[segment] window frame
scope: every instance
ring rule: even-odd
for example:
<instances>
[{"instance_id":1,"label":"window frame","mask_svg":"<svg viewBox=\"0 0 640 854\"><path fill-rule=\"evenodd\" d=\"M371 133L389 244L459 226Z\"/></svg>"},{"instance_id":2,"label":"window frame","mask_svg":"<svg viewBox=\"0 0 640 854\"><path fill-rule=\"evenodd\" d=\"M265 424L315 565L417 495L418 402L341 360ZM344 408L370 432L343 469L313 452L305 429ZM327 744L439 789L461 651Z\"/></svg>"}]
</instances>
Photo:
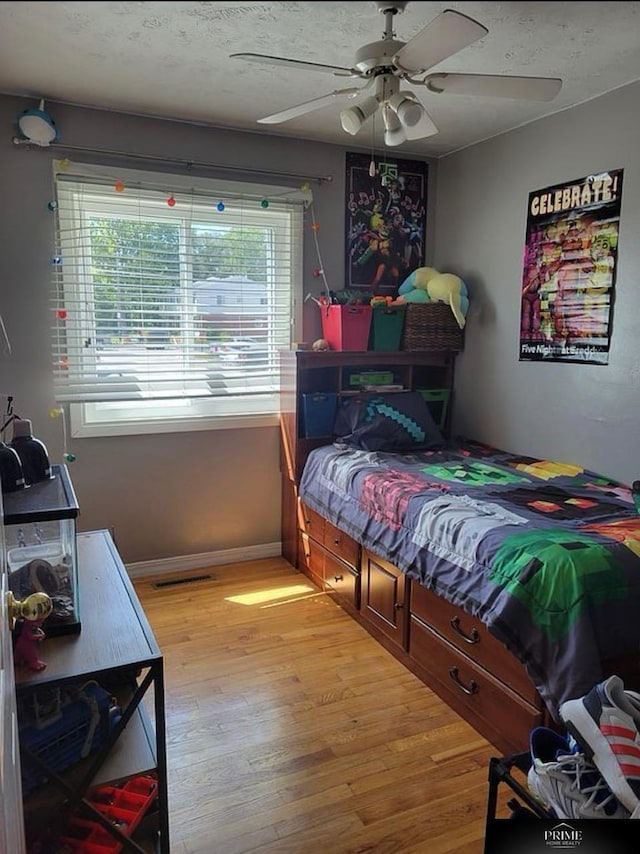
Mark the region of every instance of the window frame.
<instances>
[{"instance_id":1,"label":"window frame","mask_svg":"<svg viewBox=\"0 0 640 854\"><path fill-rule=\"evenodd\" d=\"M278 388L261 396L253 394L199 395L162 400L94 401L68 401L70 434L75 438L274 426L278 425L279 393ZM298 291L303 275L303 219L311 196L309 189L286 187L135 170L117 169L117 177L128 186L138 186L142 192L159 190L166 195L190 192L207 199L222 198L233 200L251 198L259 205L260 199L270 197L290 203L279 210L270 210L268 223L276 233L280 227L288 237L279 237L279 245L286 249L289 287L285 295L289 305L289 343L281 346L289 346L301 324L301 299ZM64 210L76 223L91 210L100 217L99 198L114 182L114 168L89 164L74 164L69 175L57 160L54 164L54 173L61 178L58 189L71 194L72 206L65 199ZM215 224L217 218L210 209L207 216L201 216L199 210L187 217L174 207L161 210L159 200L149 202L150 221L176 222L181 231L188 218L190 225ZM91 305L94 293L87 275L78 276L62 266L62 293L81 294L83 288L92 290L85 297L85 304ZM92 356L77 345L88 338L80 320L66 322L65 333L82 354L80 364L84 358L96 358L97 345L94 326ZM89 205L83 205L74 189L75 183L96 183L96 192ZM261 226L259 206L244 217ZM270 358L275 361L281 345L277 342L269 348ZM108 214L118 210L117 201L110 200ZM180 279L184 282L186 267L180 258ZM88 262L88 254L79 252L76 257ZM275 313L273 322L282 321L284 315ZM95 325L95 312L92 307L89 315ZM277 366L272 363L273 376L277 379ZM131 208L122 204L123 211L130 214Z\"/></svg>"}]
</instances>

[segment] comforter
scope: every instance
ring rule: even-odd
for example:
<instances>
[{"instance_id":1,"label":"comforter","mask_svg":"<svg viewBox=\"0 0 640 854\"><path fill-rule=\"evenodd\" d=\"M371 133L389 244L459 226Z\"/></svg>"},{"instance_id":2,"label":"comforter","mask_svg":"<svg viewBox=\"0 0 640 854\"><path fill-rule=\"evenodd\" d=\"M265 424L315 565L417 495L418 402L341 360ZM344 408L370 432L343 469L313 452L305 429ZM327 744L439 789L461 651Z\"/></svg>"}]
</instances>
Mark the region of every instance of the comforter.
<instances>
[{"instance_id":1,"label":"comforter","mask_svg":"<svg viewBox=\"0 0 640 854\"><path fill-rule=\"evenodd\" d=\"M311 451L298 490L303 501L377 555L390 561L409 577L473 615L523 663L537 689L556 718L560 702L586 694L603 676L603 660L637 653L640 673L640 519L629 487L576 466L516 455L468 440L458 440L443 450L401 455L350 449L336 444Z\"/></svg>"}]
</instances>

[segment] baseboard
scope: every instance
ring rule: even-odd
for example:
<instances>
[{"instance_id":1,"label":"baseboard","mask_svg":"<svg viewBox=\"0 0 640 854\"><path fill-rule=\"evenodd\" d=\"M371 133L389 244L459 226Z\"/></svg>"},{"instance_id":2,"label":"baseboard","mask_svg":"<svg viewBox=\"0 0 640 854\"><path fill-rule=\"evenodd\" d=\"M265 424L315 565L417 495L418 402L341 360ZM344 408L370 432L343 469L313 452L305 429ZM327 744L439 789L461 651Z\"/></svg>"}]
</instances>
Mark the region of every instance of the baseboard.
<instances>
[{"instance_id":1,"label":"baseboard","mask_svg":"<svg viewBox=\"0 0 640 854\"><path fill-rule=\"evenodd\" d=\"M215 565L231 564L246 561L280 556L282 552L281 542L264 544L168 558L131 563L126 565L127 572L131 578L140 578L153 575L176 574L197 569L201 569Z\"/></svg>"}]
</instances>

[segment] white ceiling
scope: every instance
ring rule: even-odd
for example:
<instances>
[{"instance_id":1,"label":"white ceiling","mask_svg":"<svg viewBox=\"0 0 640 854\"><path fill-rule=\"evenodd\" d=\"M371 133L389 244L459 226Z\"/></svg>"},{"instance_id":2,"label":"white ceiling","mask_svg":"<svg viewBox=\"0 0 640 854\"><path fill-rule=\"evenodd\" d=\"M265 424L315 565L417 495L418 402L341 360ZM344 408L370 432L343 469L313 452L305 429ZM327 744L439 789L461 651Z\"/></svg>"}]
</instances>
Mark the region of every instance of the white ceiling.
<instances>
[{"instance_id":1,"label":"white ceiling","mask_svg":"<svg viewBox=\"0 0 640 854\"><path fill-rule=\"evenodd\" d=\"M340 127L339 112L346 105L335 102L320 110L280 125L258 125L256 119L345 86L360 85L328 74L228 59L233 52L252 52L341 66L352 66L357 48L382 37L385 20L372 1L354 2L0 2L0 92L46 99L45 107L55 120L55 101L315 140L368 148L372 143L371 119L356 138L348 135ZM443 155L640 79L640 2L410 2L405 12L395 18L397 38L407 41L444 9L452 8L472 17L488 28L490 34L434 67L432 71L560 77L565 82L559 96L549 104L430 93L424 88L415 90L440 130L436 136L399 147L397 153L430 156Z\"/></svg>"}]
</instances>

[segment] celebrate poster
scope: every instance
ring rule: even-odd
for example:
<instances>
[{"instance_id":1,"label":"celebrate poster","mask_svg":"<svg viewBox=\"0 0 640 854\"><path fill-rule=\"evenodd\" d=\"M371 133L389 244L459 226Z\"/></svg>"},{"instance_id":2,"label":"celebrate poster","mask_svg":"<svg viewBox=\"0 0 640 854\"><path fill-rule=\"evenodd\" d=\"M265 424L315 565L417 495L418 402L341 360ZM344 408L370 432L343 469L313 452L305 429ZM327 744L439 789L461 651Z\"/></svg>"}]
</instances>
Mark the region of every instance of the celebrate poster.
<instances>
[{"instance_id":1,"label":"celebrate poster","mask_svg":"<svg viewBox=\"0 0 640 854\"><path fill-rule=\"evenodd\" d=\"M345 287L373 294L397 296L399 287L410 273L425 264L426 222L428 166L425 162L401 160L389 157L375 161L375 171L370 169L372 156L347 152L346 165L346 262Z\"/></svg>"},{"instance_id":2,"label":"celebrate poster","mask_svg":"<svg viewBox=\"0 0 640 854\"><path fill-rule=\"evenodd\" d=\"M594 175L533 192L529 196L521 292L520 360L575 362L607 364L610 344L613 296L616 277L623 174L621 169Z\"/></svg>"}]
</instances>

